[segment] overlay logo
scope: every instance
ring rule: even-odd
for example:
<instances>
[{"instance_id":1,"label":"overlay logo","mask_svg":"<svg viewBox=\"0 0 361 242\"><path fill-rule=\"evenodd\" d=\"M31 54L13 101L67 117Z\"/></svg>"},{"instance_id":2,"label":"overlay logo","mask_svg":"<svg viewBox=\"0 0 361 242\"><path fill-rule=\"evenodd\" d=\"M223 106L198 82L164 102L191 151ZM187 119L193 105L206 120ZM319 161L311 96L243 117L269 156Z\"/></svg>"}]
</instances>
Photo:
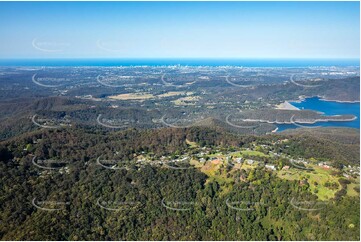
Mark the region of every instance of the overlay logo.
<instances>
[{"instance_id":1,"label":"overlay logo","mask_svg":"<svg viewBox=\"0 0 361 242\"><path fill-rule=\"evenodd\" d=\"M42 160L40 159L36 159L36 156L34 156L32 160L32 163L36 166L43 169L52 170L57 170L63 168L65 165L71 163L68 161L60 160L48 159Z\"/></svg>"},{"instance_id":2,"label":"overlay logo","mask_svg":"<svg viewBox=\"0 0 361 242\"><path fill-rule=\"evenodd\" d=\"M192 208L195 204L194 202L176 201L165 201L165 198L163 198L161 202L161 205L167 209L175 211L188 211L192 209Z\"/></svg>"},{"instance_id":3,"label":"overlay logo","mask_svg":"<svg viewBox=\"0 0 361 242\"><path fill-rule=\"evenodd\" d=\"M70 202L52 201L36 201L36 199L35 197L32 201L32 205L38 209L46 211L56 211L65 210L66 208L66 206L70 205Z\"/></svg>"},{"instance_id":4,"label":"overlay logo","mask_svg":"<svg viewBox=\"0 0 361 242\"><path fill-rule=\"evenodd\" d=\"M54 41L39 41L38 39L34 38L32 42L32 47L40 51L50 53L56 53L63 52L66 47L67 49L70 45L70 43Z\"/></svg>"}]
</instances>

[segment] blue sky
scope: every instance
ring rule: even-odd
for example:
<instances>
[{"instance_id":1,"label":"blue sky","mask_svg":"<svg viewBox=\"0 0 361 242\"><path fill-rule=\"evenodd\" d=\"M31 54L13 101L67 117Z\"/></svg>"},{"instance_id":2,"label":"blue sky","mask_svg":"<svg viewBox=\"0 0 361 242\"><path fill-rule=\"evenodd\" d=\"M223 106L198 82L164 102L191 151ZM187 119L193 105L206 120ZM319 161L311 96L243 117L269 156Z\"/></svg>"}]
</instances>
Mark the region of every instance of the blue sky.
<instances>
[{"instance_id":1,"label":"blue sky","mask_svg":"<svg viewBox=\"0 0 361 242\"><path fill-rule=\"evenodd\" d=\"M153 58L359 58L360 44L359 2L105 2L0 2L0 58Z\"/></svg>"}]
</instances>

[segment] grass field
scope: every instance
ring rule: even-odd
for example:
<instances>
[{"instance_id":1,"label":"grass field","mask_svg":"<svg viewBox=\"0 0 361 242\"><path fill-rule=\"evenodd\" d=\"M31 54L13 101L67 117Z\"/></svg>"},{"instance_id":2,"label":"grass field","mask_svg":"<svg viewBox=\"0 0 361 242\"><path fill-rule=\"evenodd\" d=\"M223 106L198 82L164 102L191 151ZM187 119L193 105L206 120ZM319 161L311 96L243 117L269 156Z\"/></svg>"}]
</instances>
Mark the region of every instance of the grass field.
<instances>
[{"instance_id":1,"label":"grass field","mask_svg":"<svg viewBox=\"0 0 361 242\"><path fill-rule=\"evenodd\" d=\"M192 162L191 160L191 164L198 168L200 168L201 172L205 173L209 178L208 178L206 183L213 182L211 181L215 181L220 185L221 191L222 189L221 195L224 195L231 191L232 187L233 178L229 177L228 179L227 177L227 173L225 169L221 169L222 165L223 167L223 162L219 160L215 161L208 161L204 163L201 163L197 161L193 160Z\"/></svg>"},{"instance_id":2,"label":"grass field","mask_svg":"<svg viewBox=\"0 0 361 242\"><path fill-rule=\"evenodd\" d=\"M288 170L273 171L280 178L292 181L300 181L306 179L309 184L309 189L313 194L317 195L320 200L327 200L335 197L336 192L342 188L340 183L338 181L341 177L335 174L335 169L325 169L316 165L311 164L307 166L314 169L312 170L305 170L292 167ZM232 185L233 178L227 178L227 174L226 170L222 168L224 163L226 165L226 157L219 152L217 153L208 155L209 158L217 158L219 160L209 161L202 163L195 160L190 163L198 168L209 177L207 182L213 181L217 181L220 185L222 189L222 193L225 195ZM229 153L234 158L241 157L244 155L263 157L270 157L267 155L259 151L245 150L244 151ZM351 180L352 183L347 186L347 196L359 196L359 193L353 189L356 187L360 188L360 183L359 179ZM235 164L231 172L241 169L249 170L258 167L257 161L250 166L246 161L241 164ZM327 182L331 184L338 184L333 188L324 186ZM196 144L187 140L187 144L192 147L196 147Z\"/></svg>"},{"instance_id":3,"label":"grass field","mask_svg":"<svg viewBox=\"0 0 361 242\"><path fill-rule=\"evenodd\" d=\"M314 169L314 171L311 171L299 169L292 169L285 171L279 171L277 175L281 178L289 180L301 180L305 178L307 179L310 186L310 191L318 196L319 200L326 200L334 197L336 192L342 188L338 181L339 177L332 176L331 174L332 170L325 170L317 166L312 166ZM339 185L339 189L332 189L324 186L325 182L336 183Z\"/></svg>"},{"instance_id":4,"label":"grass field","mask_svg":"<svg viewBox=\"0 0 361 242\"><path fill-rule=\"evenodd\" d=\"M200 101L200 96L186 96L188 97L183 97L176 100L172 101L175 105L180 106L195 105L195 104L199 99Z\"/></svg>"},{"instance_id":5,"label":"grass field","mask_svg":"<svg viewBox=\"0 0 361 242\"><path fill-rule=\"evenodd\" d=\"M194 159L191 159L189 163L191 165L197 168L199 168L203 167L204 164Z\"/></svg>"},{"instance_id":6,"label":"grass field","mask_svg":"<svg viewBox=\"0 0 361 242\"><path fill-rule=\"evenodd\" d=\"M353 189L356 188L359 190L360 190L360 184L358 183L350 183L352 184L348 184L347 187L347 195L350 196L359 196L359 193L358 193Z\"/></svg>"},{"instance_id":7,"label":"grass field","mask_svg":"<svg viewBox=\"0 0 361 242\"><path fill-rule=\"evenodd\" d=\"M176 96L180 95L184 95L185 93L186 92L176 91L172 91L174 92L169 92L158 95L156 96L160 98L167 97Z\"/></svg>"},{"instance_id":8,"label":"grass field","mask_svg":"<svg viewBox=\"0 0 361 242\"><path fill-rule=\"evenodd\" d=\"M147 93L125 93L127 94L122 94L111 96L109 96L110 99L123 100L143 100L150 99L154 98L153 94Z\"/></svg>"},{"instance_id":9,"label":"grass field","mask_svg":"<svg viewBox=\"0 0 361 242\"><path fill-rule=\"evenodd\" d=\"M242 162L241 168L247 170L256 168L258 166L258 162L257 164L256 162L251 165L250 165L245 162L243 164Z\"/></svg>"},{"instance_id":10,"label":"grass field","mask_svg":"<svg viewBox=\"0 0 361 242\"><path fill-rule=\"evenodd\" d=\"M188 144L190 148L198 148L199 146L196 142L188 141L190 140L186 139L187 146Z\"/></svg>"}]
</instances>

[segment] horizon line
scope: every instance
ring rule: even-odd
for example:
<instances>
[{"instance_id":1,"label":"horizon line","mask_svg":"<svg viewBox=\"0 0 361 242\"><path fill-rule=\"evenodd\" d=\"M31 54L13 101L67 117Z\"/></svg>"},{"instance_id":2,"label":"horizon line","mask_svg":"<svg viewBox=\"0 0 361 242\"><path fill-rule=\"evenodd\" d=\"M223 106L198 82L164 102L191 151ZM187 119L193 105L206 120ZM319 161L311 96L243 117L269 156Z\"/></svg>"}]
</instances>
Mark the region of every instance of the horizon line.
<instances>
[{"instance_id":1,"label":"horizon line","mask_svg":"<svg viewBox=\"0 0 361 242\"><path fill-rule=\"evenodd\" d=\"M360 57L12 57L8 58L4 57L0 57L0 60L18 60L31 59L35 59L39 60L40 59L47 60L51 59L55 60L57 59L61 60L68 59L120 59L226 59L231 60L229 59L240 60L260 60L264 59L271 60L307 60L313 59L318 60L360 60Z\"/></svg>"}]
</instances>

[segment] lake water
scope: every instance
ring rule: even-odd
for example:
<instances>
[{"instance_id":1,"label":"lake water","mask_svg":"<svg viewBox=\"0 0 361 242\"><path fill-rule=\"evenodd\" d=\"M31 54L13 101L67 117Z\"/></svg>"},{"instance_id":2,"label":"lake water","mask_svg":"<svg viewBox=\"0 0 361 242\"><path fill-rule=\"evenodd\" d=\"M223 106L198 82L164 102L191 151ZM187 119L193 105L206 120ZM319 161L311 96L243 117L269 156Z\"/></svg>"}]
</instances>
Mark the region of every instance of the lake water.
<instances>
[{"instance_id":1,"label":"lake water","mask_svg":"<svg viewBox=\"0 0 361 242\"><path fill-rule=\"evenodd\" d=\"M290 102L291 104L300 109L305 109L317 111L322 112L326 115L337 115L352 114L358 118L352 121L324 122L318 122L314 124L302 124L302 126L313 127L317 126L328 127L347 127L360 129L360 103L344 103L332 101L324 101L317 97L313 97L311 98L307 98L300 102ZM298 128L298 126L291 124L279 124L277 132L284 131L284 130Z\"/></svg>"}]
</instances>

